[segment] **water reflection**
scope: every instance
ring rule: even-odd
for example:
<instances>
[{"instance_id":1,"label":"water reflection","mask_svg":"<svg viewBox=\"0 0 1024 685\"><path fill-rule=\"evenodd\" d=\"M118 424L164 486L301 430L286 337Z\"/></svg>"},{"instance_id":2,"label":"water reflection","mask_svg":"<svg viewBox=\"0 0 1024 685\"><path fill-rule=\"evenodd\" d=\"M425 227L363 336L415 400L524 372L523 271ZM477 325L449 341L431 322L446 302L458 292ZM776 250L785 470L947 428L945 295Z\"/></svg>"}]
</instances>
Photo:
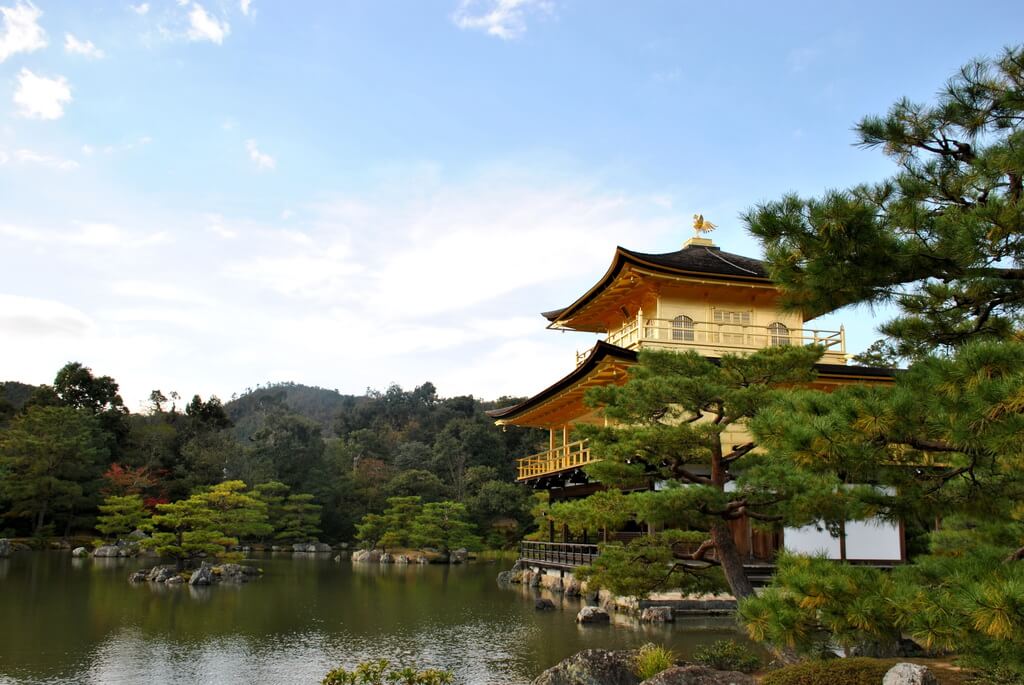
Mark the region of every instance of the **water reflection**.
<instances>
[{"instance_id":1,"label":"water reflection","mask_svg":"<svg viewBox=\"0 0 1024 685\"><path fill-rule=\"evenodd\" d=\"M328 669L376 657L454 670L460 683L522 684L567 655L589 647L628 648L652 640L665 643L686 655L699 645L733 633L730 619L716 619L697 630L683 626L640 626L628 618L609 626L578 627L573 621L580 601L546 593L556 604L556 611L536 612L533 607L534 590L518 587L502 589L495 583L496 565L438 566L335 563L329 555L269 556L259 558L265 577L251 584L198 587L127 583L128 573L152 562L120 559L74 560L66 553L19 554L0 564L0 675L0 683L136 683L178 685L186 683L317 683Z\"/></svg>"}]
</instances>

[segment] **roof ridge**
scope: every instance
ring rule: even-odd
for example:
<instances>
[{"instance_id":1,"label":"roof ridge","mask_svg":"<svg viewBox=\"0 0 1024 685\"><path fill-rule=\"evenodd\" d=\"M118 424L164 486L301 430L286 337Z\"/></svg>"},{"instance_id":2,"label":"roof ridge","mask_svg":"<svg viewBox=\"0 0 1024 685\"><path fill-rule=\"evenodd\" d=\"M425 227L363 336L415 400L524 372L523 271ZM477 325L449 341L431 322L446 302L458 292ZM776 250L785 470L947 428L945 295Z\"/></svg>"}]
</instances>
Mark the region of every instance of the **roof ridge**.
<instances>
[{"instance_id":1,"label":"roof ridge","mask_svg":"<svg viewBox=\"0 0 1024 685\"><path fill-rule=\"evenodd\" d=\"M753 275L760 275L754 271L740 266L726 259L719 254L710 250L706 246L704 249L708 254L713 256L725 263L735 268Z\"/></svg>"}]
</instances>

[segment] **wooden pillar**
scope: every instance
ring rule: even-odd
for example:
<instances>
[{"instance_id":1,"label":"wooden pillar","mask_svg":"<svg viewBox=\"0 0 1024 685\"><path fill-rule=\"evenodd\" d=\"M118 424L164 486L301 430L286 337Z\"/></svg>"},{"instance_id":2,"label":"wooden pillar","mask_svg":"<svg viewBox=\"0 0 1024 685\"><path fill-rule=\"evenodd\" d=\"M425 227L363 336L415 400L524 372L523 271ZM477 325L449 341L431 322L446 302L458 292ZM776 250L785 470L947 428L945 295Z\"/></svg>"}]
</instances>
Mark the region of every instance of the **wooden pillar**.
<instances>
[{"instance_id":1,"label":"wooden pillar","mask_svg":"<svg viewBox=\"0 0 1024 685\"><path fill-rule=\"evenodd\" d=\"M569 443L568 437L569 435L569 429L568 425L563 425L562 432L562 444L564 453L567 458L569 453L568 447Z\"/></svg>"}]
</instances>

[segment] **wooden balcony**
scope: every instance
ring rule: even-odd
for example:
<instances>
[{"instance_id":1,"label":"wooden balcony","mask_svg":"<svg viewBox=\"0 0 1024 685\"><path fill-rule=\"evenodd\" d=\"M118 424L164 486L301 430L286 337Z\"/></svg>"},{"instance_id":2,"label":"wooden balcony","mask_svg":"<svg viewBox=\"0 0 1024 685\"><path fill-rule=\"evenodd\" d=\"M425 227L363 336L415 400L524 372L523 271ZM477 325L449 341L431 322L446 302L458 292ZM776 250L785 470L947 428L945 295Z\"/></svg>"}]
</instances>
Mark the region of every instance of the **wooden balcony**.
<instances>
[{"instance_id":1,"label":"wooden balcony","mask_svg":"<svg viewBox=\"0 0 1024 685\"><path fill-rule=\"evenodd\" d=\"M639 315L625 323L622 328L609 332L606 338L607 343L628 349L651 348L674 349L693 349L709 356L716 356L720 353L750 351L774 346L807 345L822 345L825 349L825 361L836 363L845 363L845 333L842 328L838 331L788 328L777 324L762 326L749 324L649 318ZM589 350L576 355L577 366L583 363L589 354Z\"/></svg>"},{"instance_id":2,"label":"wooden balcony","mask_svg":"<svg viewBox=\"0 0 1024 685\"><path fill-rule=\"evenodd\" d=\"M577 468L598 461L598 459L593 458L586 440L582 440L553 448L546 451L517 460L518 473L517 481L522 481Z\"/></svg>"}]
</instances>

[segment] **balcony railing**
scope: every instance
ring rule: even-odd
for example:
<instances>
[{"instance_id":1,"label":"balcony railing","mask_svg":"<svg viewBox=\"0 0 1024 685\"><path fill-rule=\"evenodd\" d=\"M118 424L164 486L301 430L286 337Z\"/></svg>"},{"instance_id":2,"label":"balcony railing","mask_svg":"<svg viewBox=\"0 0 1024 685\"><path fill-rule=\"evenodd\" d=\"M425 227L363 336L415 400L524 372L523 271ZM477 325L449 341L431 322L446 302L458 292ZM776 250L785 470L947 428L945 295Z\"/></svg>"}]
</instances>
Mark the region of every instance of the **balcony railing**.
<instances>
[{"instance_id":1,"label":"balcony railing","mask_svg":"<svg viewBox=\"0 0 1024 685\"><path fill-rule=\"evenodd\" d=\"M610 344L629 349L636 348L644 343L694 349L707 348L730 351L751 350L774 346L793 346L822 345L828 353L845 354L845 333L842 328L838 331L788 328L775 324L767 326L736 323L688 321L679 319L661 319L638 316L608 334L605 341ZM577 353L577 366L586 360L588 353Z\"/></svg>"},{"instance_id":2,"label":"balcony railing","mask_svg":"<svg viewBox=\"0 0 1024 685\"><path fill-rule=\"evenodd\" d=\"M597 557L599 552L597 544L558 543L527 541L522 541L520 548L520 557L522 561L535 563L543 565L568 568L589 564Z\"/></svg>"},{"instance_id":3,"label":"balcony railing","mask_svg":"<svg viewBox=\"0 0 1024 685\"><path fill-rule=\"evenodd\" d=\"M592 457L587 440L580 440L517 460L519 481L560 472L589 464L599 460Z\"/></svg>"}]
</instances>

